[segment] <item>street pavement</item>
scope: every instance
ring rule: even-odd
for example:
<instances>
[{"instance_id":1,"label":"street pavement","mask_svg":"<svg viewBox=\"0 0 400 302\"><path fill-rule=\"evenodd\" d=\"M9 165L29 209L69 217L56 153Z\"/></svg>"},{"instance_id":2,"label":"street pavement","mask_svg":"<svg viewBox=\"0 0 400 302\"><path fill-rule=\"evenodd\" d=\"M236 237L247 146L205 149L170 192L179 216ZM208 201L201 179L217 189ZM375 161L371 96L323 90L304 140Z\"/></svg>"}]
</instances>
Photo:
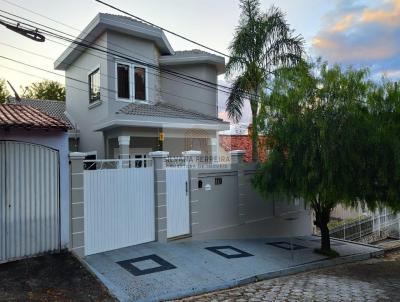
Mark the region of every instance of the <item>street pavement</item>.
<instances>
[{"instance_id":1,"label":"street pavement","mask_svg":"<svg viewBox=\"0 0 400 302\"><path fill-rule=\"evenodd\" d=\"M383 257L344 265L301 273L294 275L262 281L231 289L183 299L178 301L196 302L233 301L239 302L252 301L352 301L400 301L400 252L395 252Z\"/></svg>"}]
</instances>

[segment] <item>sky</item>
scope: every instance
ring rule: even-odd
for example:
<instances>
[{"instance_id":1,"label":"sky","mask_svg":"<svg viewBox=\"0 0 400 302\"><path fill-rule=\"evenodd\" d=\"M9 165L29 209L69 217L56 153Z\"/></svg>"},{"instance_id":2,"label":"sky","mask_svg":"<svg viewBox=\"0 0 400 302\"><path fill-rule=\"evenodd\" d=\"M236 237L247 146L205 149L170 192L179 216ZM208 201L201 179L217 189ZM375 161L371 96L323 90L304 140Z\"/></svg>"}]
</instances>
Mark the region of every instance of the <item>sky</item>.
<instances>
[{"instance_id":1,"label":"sky","mask_svg":"<svg viewBox=\"0 0 400 302\"><path fill-rule=\"evenodd\" d=\"M260 0L262 9L267 10L272 4L280 7L286 14L287 20L293 30L304 37L306 51L313 57L320 56L331 63L339 63L345 66L369 67L374 77L379 78L384 75L394 80L400 79L400 0L279 0ZM106 0L110 3L145 19L228 54L228 47L239 19L240 12L237 0ZM44 43L35 42L8 30L0 25L0 56L4 56L56 72L59 76L24 66L0 57L0 77L9 80L17 90L22 86L44 79L52 79L63 82L63 72L53 71L53 63L66 47L48 40ZM0 0L0 9L61 30L75 36L85 27L98 12L117 13L92 0ZM199 48L197 46L173 36L167 34L173 48L177 50ZM224 108L225 96L220 97L220 108ZM243 120L248 122L248 115ZM223 76L219 79L226 81Z\"/></svg>"}]
</instances>

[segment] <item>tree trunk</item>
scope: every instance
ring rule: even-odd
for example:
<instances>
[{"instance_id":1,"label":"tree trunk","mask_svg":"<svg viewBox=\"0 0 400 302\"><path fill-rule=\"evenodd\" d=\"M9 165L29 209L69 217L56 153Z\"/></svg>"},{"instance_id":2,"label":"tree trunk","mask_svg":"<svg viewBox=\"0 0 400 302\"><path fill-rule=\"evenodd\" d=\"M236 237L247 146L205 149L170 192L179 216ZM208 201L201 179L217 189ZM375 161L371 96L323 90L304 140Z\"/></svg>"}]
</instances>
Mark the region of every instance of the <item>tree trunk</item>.
<instances>
[{"instance_id":1,"label":"tree trunk","mask_svg":"<svg viewBox=\"0 0 400 302\"><path fill-rule=\"evenodd\" d=\"M330 241L330 234L328 226L328 221L326 222L321 222L320 228L321 234L321 252L328 252L331 250Z\"/></svg>"},{"instance_id":2,"label":"tree trunk","mask_svg":"<svg viewBox=\"0 0 400 302\"><path fill-rule=\"evenodd\" d=\"M258 107L257 100L253 100L251 101L252 121L252 136L251 134L252 140L252 162L258 162L259 159L258 154L258 136L257 117Z\"/></svg>"},{"instance_id":3,"label":"tree trunk","mask_svg":"<svg viewBox=\"0 0 400 302\"><path fill-rule=\"evenodd\" d=\"M326 253L331 251L330 238L330 234L328 226L330 219L331 207L326 204L328 203L324 202L321 202L321 201L317 199L313 206L314 211L315 213L315 217L316 219L314 223L320 230L321 234L321 251L322 253Z\"/></svg>"}]
</instances>

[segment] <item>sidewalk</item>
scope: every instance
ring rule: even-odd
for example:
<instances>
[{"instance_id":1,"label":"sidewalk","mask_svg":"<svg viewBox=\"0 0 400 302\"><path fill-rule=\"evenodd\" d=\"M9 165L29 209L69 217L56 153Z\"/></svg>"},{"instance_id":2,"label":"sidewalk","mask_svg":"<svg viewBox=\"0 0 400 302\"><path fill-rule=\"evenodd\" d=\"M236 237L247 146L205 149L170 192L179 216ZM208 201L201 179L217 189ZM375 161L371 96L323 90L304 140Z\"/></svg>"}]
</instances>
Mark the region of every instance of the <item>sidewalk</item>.
<instances>
[{"instance_id":1,"label":"sidewalk","mask_svg":"<svg viewBox=\"0 0 400 302\"><path fill-rule=\"evenodd\" d=\"M333 240L332 244L342 257L331 259L313 252L320 244L320 237L306 236L308 237L255 239L241 240L219 240L193 241L162 243L154 242L93 255L86 257L85 261L97 276L120 301L156 301L180 298L241 285L261 280L328 266L367 259L376 254L382 254L381 250L375 247L342 241ZM293 252L291 248L291 240L293 244Z\"/></svg>"},{"instance_id":2,"label":"sidewalk","mask_svg":"<svg viewBox=\"0 0 400 302\"><path fill-rule=\"evenodd\" d=\"M178 301L197 302L226 301L235 301L239 302L254 301L359 301L400 301L400 252L391 253L379 258L328 268L272 279L250 284L244 286L184 299Z\"/></svg>"}]
</instances>

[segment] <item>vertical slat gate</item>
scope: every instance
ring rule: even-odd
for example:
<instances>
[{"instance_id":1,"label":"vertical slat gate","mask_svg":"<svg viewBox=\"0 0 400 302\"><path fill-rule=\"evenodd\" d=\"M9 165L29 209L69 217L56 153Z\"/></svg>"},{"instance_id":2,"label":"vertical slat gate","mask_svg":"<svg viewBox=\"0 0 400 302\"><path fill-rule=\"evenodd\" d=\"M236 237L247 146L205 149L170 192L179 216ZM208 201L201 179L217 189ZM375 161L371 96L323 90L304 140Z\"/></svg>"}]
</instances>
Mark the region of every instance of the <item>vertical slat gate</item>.
<instances>
[{"instance_id":1,"label":"vertical slat gate","mask_svg":"<svg viewBox=\"0 0 400 302\"><path fill-rule=\"evenodd\" d=\"M183 167L169 167L166 169L167 189L167 236L170 238L187 235L190 233L190 221L189 192L188 169Z\"/></svg>"},{"instance_id":2,"label":"vertical slat gate","mask_svg":"<svg viewBox=\"0 0 400 302\"><path fill-rule=\"evenodd\" d=\"M6 260L6 217L5 219L6 209L6 171L5 167L6 153L5 142L0 142L0 263Z\"/></svg>"},{"instance_id":3,"label":"vertical slat gate","mask_svg":"<svg viewBox=\"0 0 400 302\"><path fill-rule=\"evenodd\" d=\"M84 198L85 202L84 206L85 220L85 254L88 255L120 248L143 243L155 240L155 217L154 194L154 172L152 167L148 168L126 168L122 169L84 170Z\"/></svg>"},{"instance_id":4,"label":"vertical slat gate","mask_svg":"<svg viewBox=\"0 0 400 302\"><path fill-rule=\"evenodd\" d=\"M26 143L10 141L6 143L6 185L7 189L6 198L6 212L5 216L6 222L6 259L11 260L39 254L46 252L59 250L60 246L59 213L59 171L58 152L43 146Z\"/></svg>"}]
</instances>

